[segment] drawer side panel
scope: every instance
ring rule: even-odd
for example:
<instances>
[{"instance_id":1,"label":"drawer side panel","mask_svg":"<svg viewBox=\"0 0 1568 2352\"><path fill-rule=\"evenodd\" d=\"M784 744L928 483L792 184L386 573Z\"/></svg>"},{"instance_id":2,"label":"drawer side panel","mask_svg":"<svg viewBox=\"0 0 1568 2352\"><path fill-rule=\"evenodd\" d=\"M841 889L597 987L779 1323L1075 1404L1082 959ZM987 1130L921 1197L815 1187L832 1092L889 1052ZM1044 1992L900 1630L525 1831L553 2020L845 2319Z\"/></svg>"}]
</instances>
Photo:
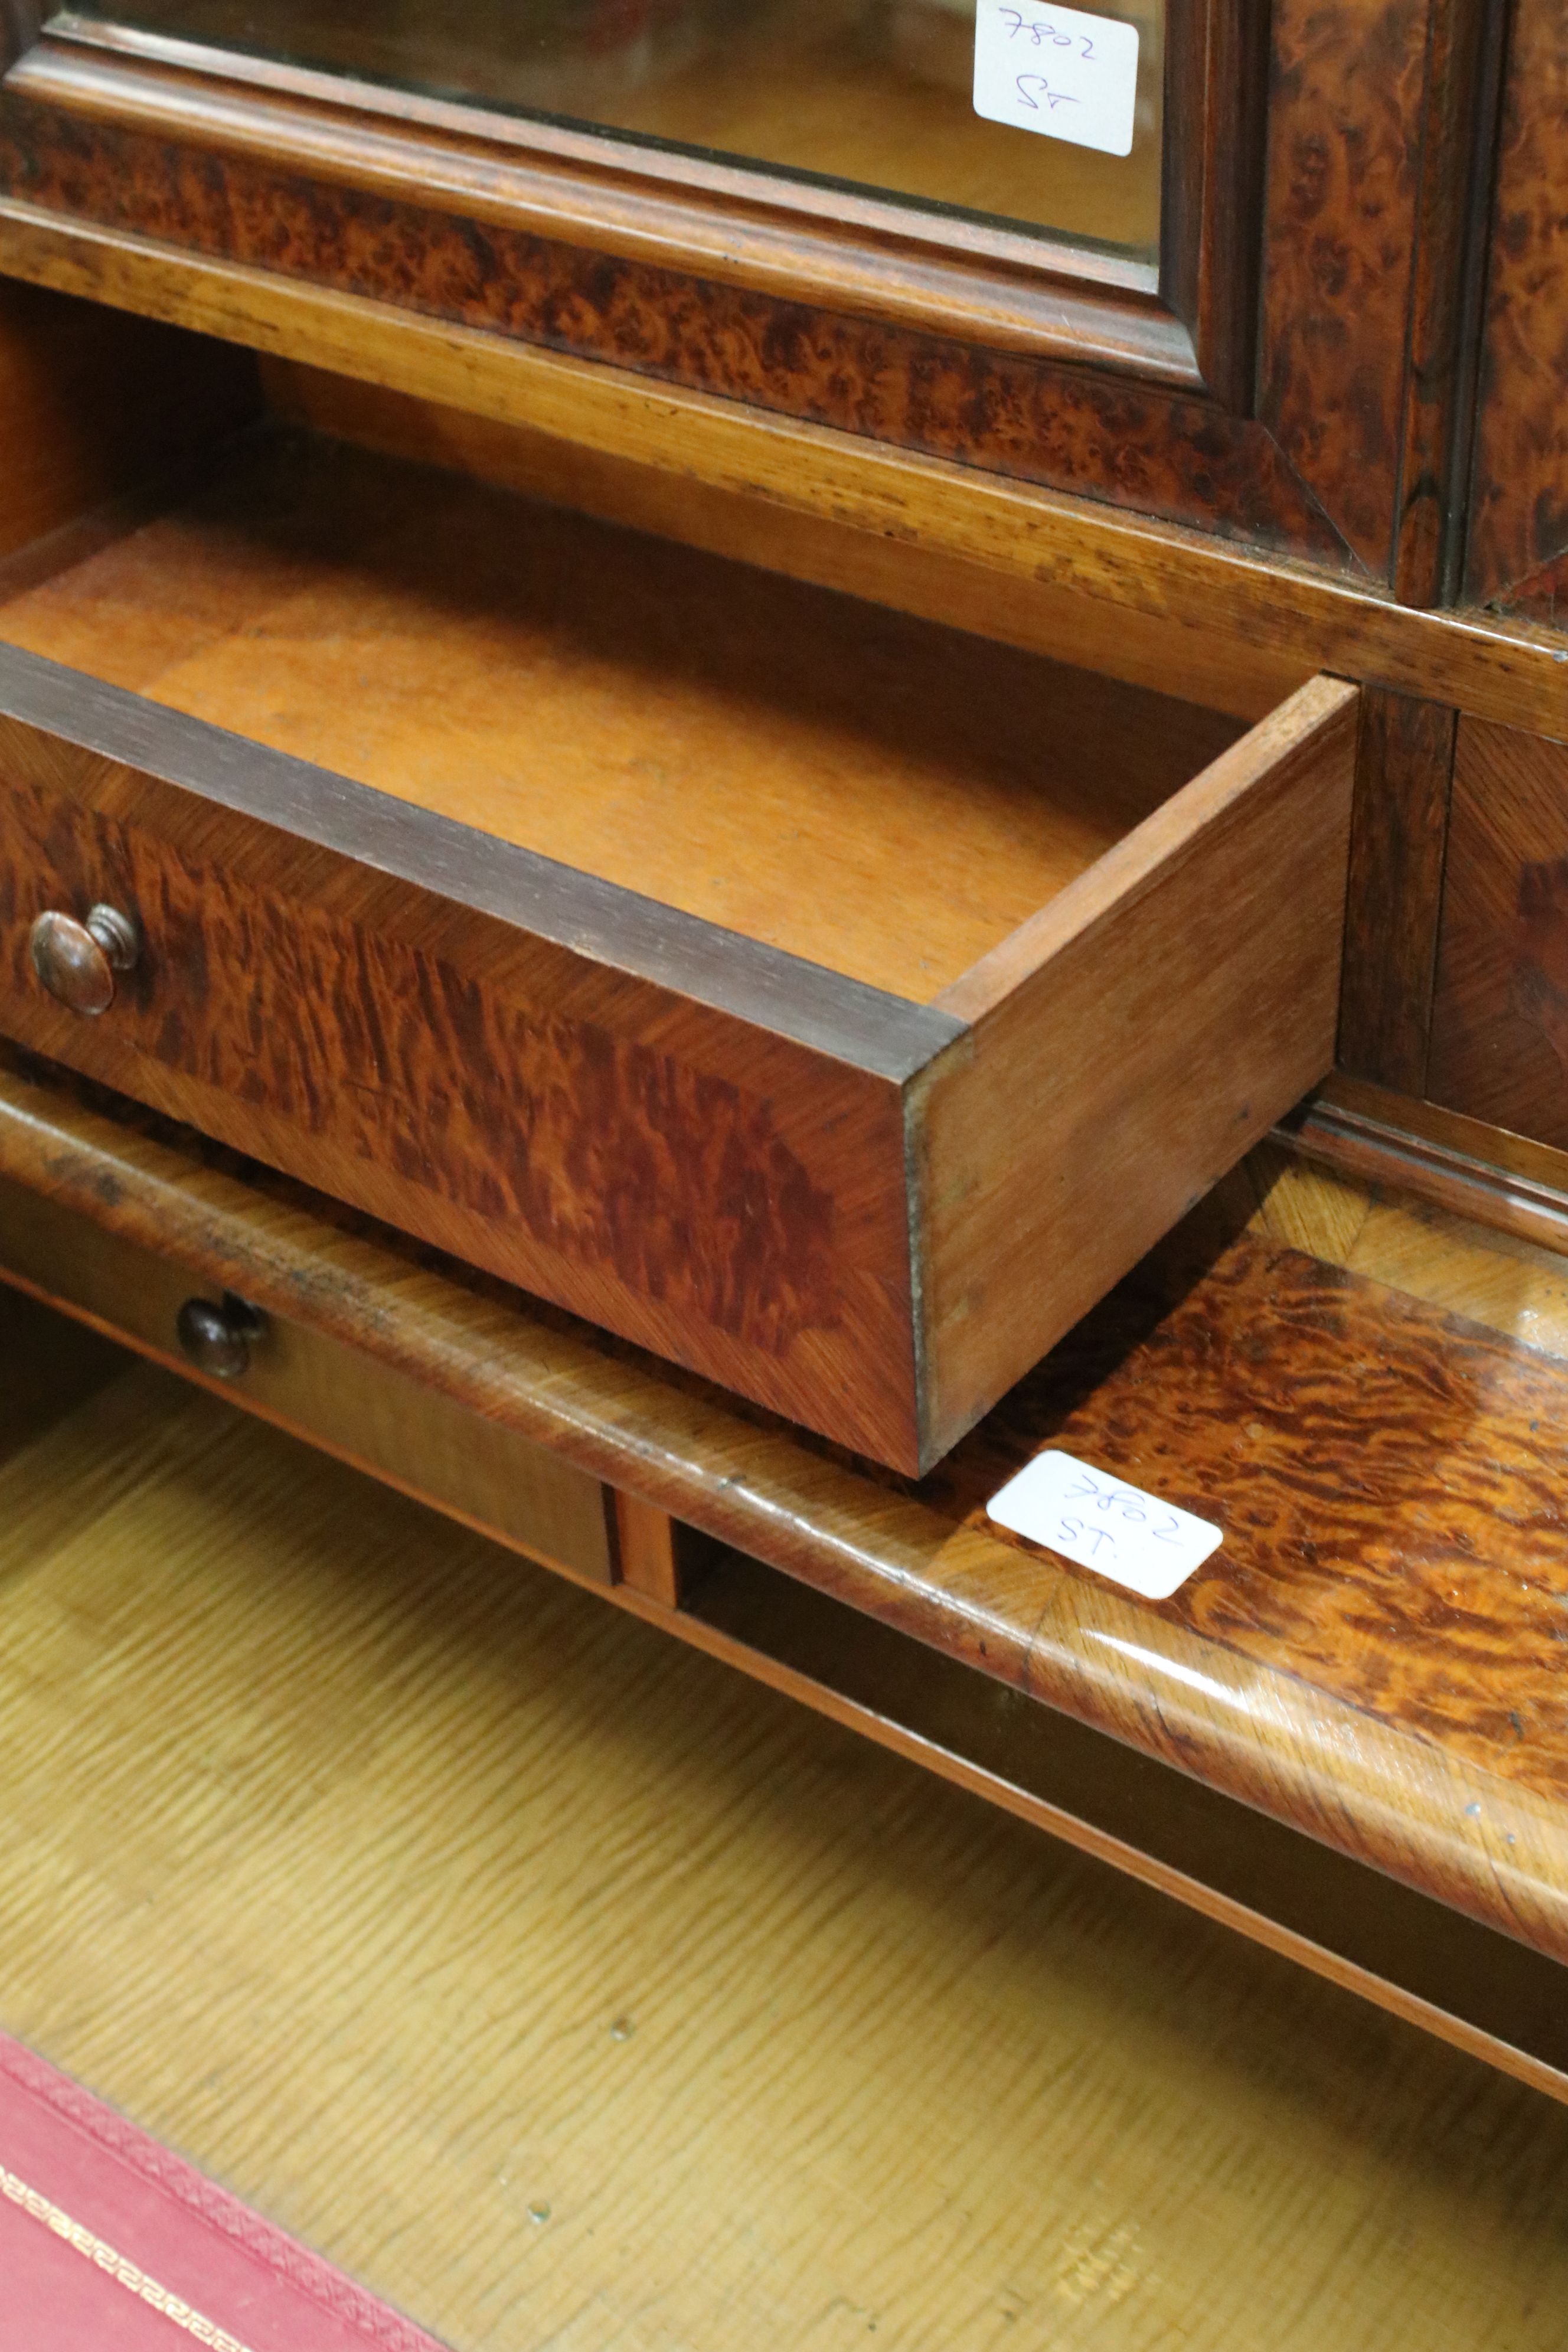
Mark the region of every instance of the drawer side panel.
<instances>
[{"instance_id":1,"label":"drawer side panel","mask_svg":"<svg viewBox=\"0 0 1568 2352\"><path fill-rule=\"evenodd\" d=\"M927 1381L926 1461L936 1461L1332 1065L1337 1024L1358 698L1355 689L1321 678L1303 689L1186 789L970 978L994 992L968 1040L942 1059L914 1101Z\"/></svg>"}]
</instances>

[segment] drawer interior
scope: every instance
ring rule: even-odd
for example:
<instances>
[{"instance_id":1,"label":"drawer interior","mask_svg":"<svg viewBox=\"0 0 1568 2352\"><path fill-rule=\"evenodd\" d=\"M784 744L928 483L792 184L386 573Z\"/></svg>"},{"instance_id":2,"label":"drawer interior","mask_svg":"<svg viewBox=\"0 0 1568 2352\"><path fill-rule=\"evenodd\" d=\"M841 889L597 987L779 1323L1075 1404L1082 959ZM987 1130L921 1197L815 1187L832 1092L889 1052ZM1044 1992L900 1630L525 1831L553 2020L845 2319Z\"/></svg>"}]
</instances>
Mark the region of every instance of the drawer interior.
<instances>
[{"instance_id":1,"label":"drawer interior","mask_svg":"<svg viewBox=\"0 0 1568 2352\"><path fill-rule=\"evenodd\" d=\"M929 1003L1240 736L1241 722L1192 704L321 435L267 425L230 445L196 489L156 514L128 515L84 551L79 535L0 602L0 639L900 997Z\"/></svg>"}]
</instances>

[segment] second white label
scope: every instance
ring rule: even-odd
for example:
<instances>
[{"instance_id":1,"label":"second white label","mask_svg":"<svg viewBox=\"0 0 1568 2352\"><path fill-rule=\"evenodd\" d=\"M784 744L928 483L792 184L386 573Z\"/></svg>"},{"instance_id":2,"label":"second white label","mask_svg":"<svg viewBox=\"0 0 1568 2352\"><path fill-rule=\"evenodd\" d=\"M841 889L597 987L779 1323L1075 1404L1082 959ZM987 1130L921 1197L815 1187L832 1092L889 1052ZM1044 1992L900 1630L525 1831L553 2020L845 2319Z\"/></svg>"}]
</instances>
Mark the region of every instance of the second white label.
<instances>
[{"instance_id":1,"label":"second white label","mask_svg":"<svg viewBox=\"0 0 1568 2352\"><path fill-rule=\"evenodd\" d=\"M1148 1598L1168 1599L1223 1541L1221 1528L1059 1450L1039 1453L987 1504L988 1516L1004 1527Z\"/></svg>"},{"instance_id":2,"label":"second white label","mask_svg":"<svg viewBox=\"0 0 1568 2352\"><path fill-rule=\"evenodd\" d=\"M973 110L984 118L1118 155L1130 154L1133 137L1139 47L1139 33L1132 25L1068 8L999 5L999 0L977 0L973 93Z\"/></svg>"}]
</instances>

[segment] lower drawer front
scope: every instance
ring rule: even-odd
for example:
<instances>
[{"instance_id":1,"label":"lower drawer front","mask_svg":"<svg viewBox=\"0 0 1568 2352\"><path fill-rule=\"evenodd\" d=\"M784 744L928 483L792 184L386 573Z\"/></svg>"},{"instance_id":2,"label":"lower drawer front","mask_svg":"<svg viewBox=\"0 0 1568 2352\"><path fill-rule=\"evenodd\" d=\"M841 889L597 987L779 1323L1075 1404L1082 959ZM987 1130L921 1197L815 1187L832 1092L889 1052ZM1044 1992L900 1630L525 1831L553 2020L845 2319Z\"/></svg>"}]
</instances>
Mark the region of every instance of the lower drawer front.
<instances>
[{"instance_id":1,"label":"lower drawer front","mask_svg":"<svg viewBox=\"0 0 1568 2352\"><path fill-rule=\"evenodd\" d=\"M236 1401L552 1566L603 1585L615 1580L614 1494L592 1476L531 1443L320 1332L271 1317L244 1343L245 1364L224 1378ZM0 1277L9 1277L96 1322L115 1337L191 1371L180 1334L181 1311L192 1298L220 1307L222 1295L175 1264L130 1244L7 1180L0 1179Z\"/></svg>"}]
</instances>

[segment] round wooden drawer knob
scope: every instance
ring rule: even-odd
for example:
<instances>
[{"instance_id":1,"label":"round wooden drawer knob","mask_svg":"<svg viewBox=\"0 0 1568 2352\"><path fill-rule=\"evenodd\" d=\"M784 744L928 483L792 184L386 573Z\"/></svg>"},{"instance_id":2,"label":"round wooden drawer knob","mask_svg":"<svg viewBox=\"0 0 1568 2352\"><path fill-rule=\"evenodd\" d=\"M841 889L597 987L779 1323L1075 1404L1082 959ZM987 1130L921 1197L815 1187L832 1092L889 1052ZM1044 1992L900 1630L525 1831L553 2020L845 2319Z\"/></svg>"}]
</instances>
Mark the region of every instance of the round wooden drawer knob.
<instances>
[{"instance_id":1,"label":"round wooden drawer knob","mask_svg":"<svg viewBox=\"0 0 1568 2352\"><path fill-rule=\"evenodd\" d=\"M198 1297L187 1299L177 1311L176 1331L181 1349L194 1367L211 1377L226 1380L240 1378L249 1368L251 1346L266 1333L266 1319L260 1311L233 1294L226 1293L221 1304Z\"/></svg>"},{"instance_id":2,"label":"round wooden drawer knob","mask_svg":"<svg viewBox=\"0 0 1568 2352\"><path fill-rule=\"evenodd\" d=\"M135 928L127 917L110 906L93 906L84 923L56 909L44 912L35 920L30 936L31 957L37 977L50 995L77 1013L92 1018L109 1010L115 999L118 974L130 971L137 961L138 942Z\"/></svg>"}]
</instances>

